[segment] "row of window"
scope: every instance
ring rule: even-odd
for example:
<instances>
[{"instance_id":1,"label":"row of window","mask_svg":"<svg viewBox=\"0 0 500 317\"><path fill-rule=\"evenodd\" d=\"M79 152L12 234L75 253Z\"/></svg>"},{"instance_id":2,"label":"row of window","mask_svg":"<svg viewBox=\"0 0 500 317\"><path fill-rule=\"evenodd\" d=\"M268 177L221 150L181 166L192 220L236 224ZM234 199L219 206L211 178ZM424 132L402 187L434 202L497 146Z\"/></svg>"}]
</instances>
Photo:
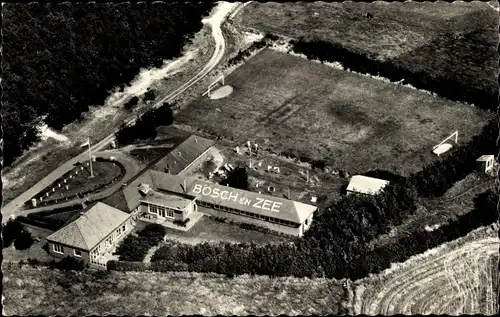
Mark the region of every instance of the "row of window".
<instances>
[{"instance_id":1,"label":"row of window","mask_svg":"<svg viewBox=\"0 0 500 317\"><path fill-rule=\"evenodd\" d=\"M288 221L276 218L260 215L254 213L243 211L236 209L209 203L201 201L197 201L197 203L201 206L212 209L217 210L230 212L235 214L240 215L246 216L251 218L263 220L272 223L293 227L297 227L299 225L298 224Z\"/></svg>"},{"instance_id":2,"label":"row of window","mask_svg":"<svg viewBox=\"0 0 500 317\"><path fill-rule=\"evenodd\" d=\"M63 246L57 244L53 244L53 250L55 253L64 254L64 250ZM73 250L74 256L77 257L81 257L81 251L77 250Z\"/></svg>"},{"instance_id":3,"label":"row of window","mask_svg":"<svg viewBox=\"0 0 500 317\"><path fill-rule=\"evenodd\" d=\"M174 211L171 209L170 209L160 206L150 204L149 207L149 212L157 214L162 217L174 218Z\"/></svg>"}]
</instances>

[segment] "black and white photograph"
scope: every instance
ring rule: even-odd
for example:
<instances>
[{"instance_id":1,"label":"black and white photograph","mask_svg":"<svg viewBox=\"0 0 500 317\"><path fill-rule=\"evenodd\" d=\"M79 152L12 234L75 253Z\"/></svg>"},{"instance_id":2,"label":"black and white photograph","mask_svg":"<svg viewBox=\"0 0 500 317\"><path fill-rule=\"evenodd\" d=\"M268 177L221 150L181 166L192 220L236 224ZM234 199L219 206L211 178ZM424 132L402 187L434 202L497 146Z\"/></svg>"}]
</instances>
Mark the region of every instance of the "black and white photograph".
<instances>
[{"instance_id":1,"label":"black and white photograph","mask_svg":"<svg viewBox=\"0 0 500 317\"><path fill-rule=\"evenodd\" d=\"M497 315L500 299L499 65L500 19L499 0L491 1L361 1L272 2L256 1L4 2L1 7L1 116L2 316L88 316L92 315L163 316L199 315L203 316L420 315Z\"/></svg>"}]
</instances>

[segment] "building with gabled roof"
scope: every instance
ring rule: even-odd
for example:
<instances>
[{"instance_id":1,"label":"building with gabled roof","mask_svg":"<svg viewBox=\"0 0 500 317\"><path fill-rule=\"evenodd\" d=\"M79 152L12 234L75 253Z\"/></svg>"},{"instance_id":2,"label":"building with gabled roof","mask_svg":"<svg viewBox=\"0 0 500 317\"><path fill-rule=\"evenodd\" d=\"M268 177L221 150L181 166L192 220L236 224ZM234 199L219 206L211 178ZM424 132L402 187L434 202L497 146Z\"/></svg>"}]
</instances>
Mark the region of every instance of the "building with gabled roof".
<instances>
[{"instance_id":1,"label":"building with gabled roof","mask_svg":"<svg viewBox=\"0 0 500 317\"><path fill-rule=\"evenodd\" d=\"M168 173L175 175L182 175L182 173L197 161L206 153L208 152L211 147L215 142L212 140L203 138L196 135L192 135L188 138L163 158L157 162L153 168L155 170Z\"/></svg>"},{"instance_id":2,"label":"building with gabled roof","mask_svg":"<svg viewBox=\"0 0 500 317\"><path fill-rule=\"evenodd\" d=\"M80 217L47 237L50 254L57 257L64 257L69 256L81 259L85 262L91 264L100 264L99 257L111 248L115 246L117 242L124 238L131 229L133 224L131 218L132 215L102 203L98 202L90 207L87 211L83 212Z\"/></svg>"},{"instance_id":3,"label":"building with gabled roof","mask_svg":"<svg viewBox=\"0 0 500 317\"><path fill-rule=\"evenodd\" d=\"M176 221L185 221L194 212L199 211L216 217L229 218L235 221L254 224L285 233L301 236L310 227L313 215L317 207L300 202L220 185L192 177L182 177L152 170L148 170L123 189L124 200L128 210L146 214L153 214L161 219ZM149 188L147 193L143 192L145 187Z\"/></svg>"}]
</instances>

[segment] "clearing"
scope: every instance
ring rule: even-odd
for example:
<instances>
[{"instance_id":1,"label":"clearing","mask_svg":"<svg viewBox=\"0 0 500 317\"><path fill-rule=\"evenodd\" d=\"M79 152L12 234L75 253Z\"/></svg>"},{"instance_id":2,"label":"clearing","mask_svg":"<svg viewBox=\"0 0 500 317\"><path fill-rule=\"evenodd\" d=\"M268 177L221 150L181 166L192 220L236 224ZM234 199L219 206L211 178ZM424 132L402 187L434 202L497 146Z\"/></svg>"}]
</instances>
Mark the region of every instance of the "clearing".
<instances>
[{"instance_id":1,"label":"clearing","mask_svg":"<svg viewBox=\"0 0 500 317\"><path fill-rule=\"evenodd\" d=\"M478 133L492 115L479 109L450 101L415 90L341 70L266 48L226 77L226 84L233 86L233 93L226 98L214 100L201 96L189 107L179 112L176 118L177 122L243 142L250 140L259 144L261 149L277 153L292 154L297 157L315 160L325 160L332 168L347 171L352 174L377 169L387 170L403 175L420 170L423 164L436 160L430 149L458 129L460 144Z\"/></svg>"},{"instance_id":2,"label":"clearing","mask_svg":"<svg viewBox=\"0 0 500 317\"><path fill-rule=\"evenodd\" d=\"M307 39L315 38L329 42L338 43L355 52L365 53L374 58L382 60L391 60L397 65L417 71L423 71L435 77L451 78L459 82L466 82L479 89L493 93L497 92L498 57L497 53L498 35L498 6L494 7L480 1L447 3L443 1L431 2L391 2L377 1L372 3L352 2L332 3L326 2L298 2L291 5L272 2L260 3L254 2L245 7L235 19L236 24L266 32L297 38L303 37ZM367 13L372 14L372 18L365 17Z\"/></svg>"},{"instance_id":3,"label":"clearing","mask_svg":"<svg viewBox=\"0 0 500 317\"><path fill-rule=\"evenodd\" d=\"M399 263L377 275L355 282L353 286L355 291L354 300L351 306L351 314L382 315L401 314L405 315L420 314L450 315L475 314L494 315L497 310L498 270L498 250L500 245L498 238L498 226L494 225L477 229L464 237L442 245L419 255L414 256L403 263Z\"/></svg>"},{"instance_id":4,"label":"clearing","mask_svg":"<svg viewBox=\"0 0 500 317\"><path fill-rule=\"evenodd\" d=\"M5 266L3 267L4 279L4 309L6 315L77 315L81 316L90 315L203 315L207 316L224 315L313 315L339 314L344 294L340 282L321 278L314 279L278 278L240 276L232 279L213 274L132 272L123 273L91 272L80 273L74 272L66 273L45 268L32 268L28 266Z\"/></svg>"}]
</instances>

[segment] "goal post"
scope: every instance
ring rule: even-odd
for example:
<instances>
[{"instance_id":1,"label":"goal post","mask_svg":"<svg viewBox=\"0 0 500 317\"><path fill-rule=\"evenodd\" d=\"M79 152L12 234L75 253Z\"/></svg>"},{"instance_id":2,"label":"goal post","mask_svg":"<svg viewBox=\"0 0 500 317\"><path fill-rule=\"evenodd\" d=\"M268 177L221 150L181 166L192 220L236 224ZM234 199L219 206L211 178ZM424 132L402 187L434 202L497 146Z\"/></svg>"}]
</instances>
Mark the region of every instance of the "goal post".
<instances>
[{"instance_id":1,"label":"goal post","mask_svg":"<svg viewBox=\"0 0 500 317\"><path fill-rule=\"evenodd\" d=\"M220 82L223 86L224 84L224 80L225 78L223 73L222 75L213 82L208 86L207 91L206 91L201 95L203 96L208 95L209 98L210 96L211 90L215 88Z\"/></svg>"},{"instance_id":2,"label":"goal post","mask_svg":"<svg viewBox=\"0 0 500 317\"><path fill-rule=\"evenodd\" d=\"M456 144L458 144L458 130L454 132L440 143L437 145L433 147L433 150L437 149L439 147L447 141L453 138L454 138L455 145Z\"/></svg>"}]
</instances>

